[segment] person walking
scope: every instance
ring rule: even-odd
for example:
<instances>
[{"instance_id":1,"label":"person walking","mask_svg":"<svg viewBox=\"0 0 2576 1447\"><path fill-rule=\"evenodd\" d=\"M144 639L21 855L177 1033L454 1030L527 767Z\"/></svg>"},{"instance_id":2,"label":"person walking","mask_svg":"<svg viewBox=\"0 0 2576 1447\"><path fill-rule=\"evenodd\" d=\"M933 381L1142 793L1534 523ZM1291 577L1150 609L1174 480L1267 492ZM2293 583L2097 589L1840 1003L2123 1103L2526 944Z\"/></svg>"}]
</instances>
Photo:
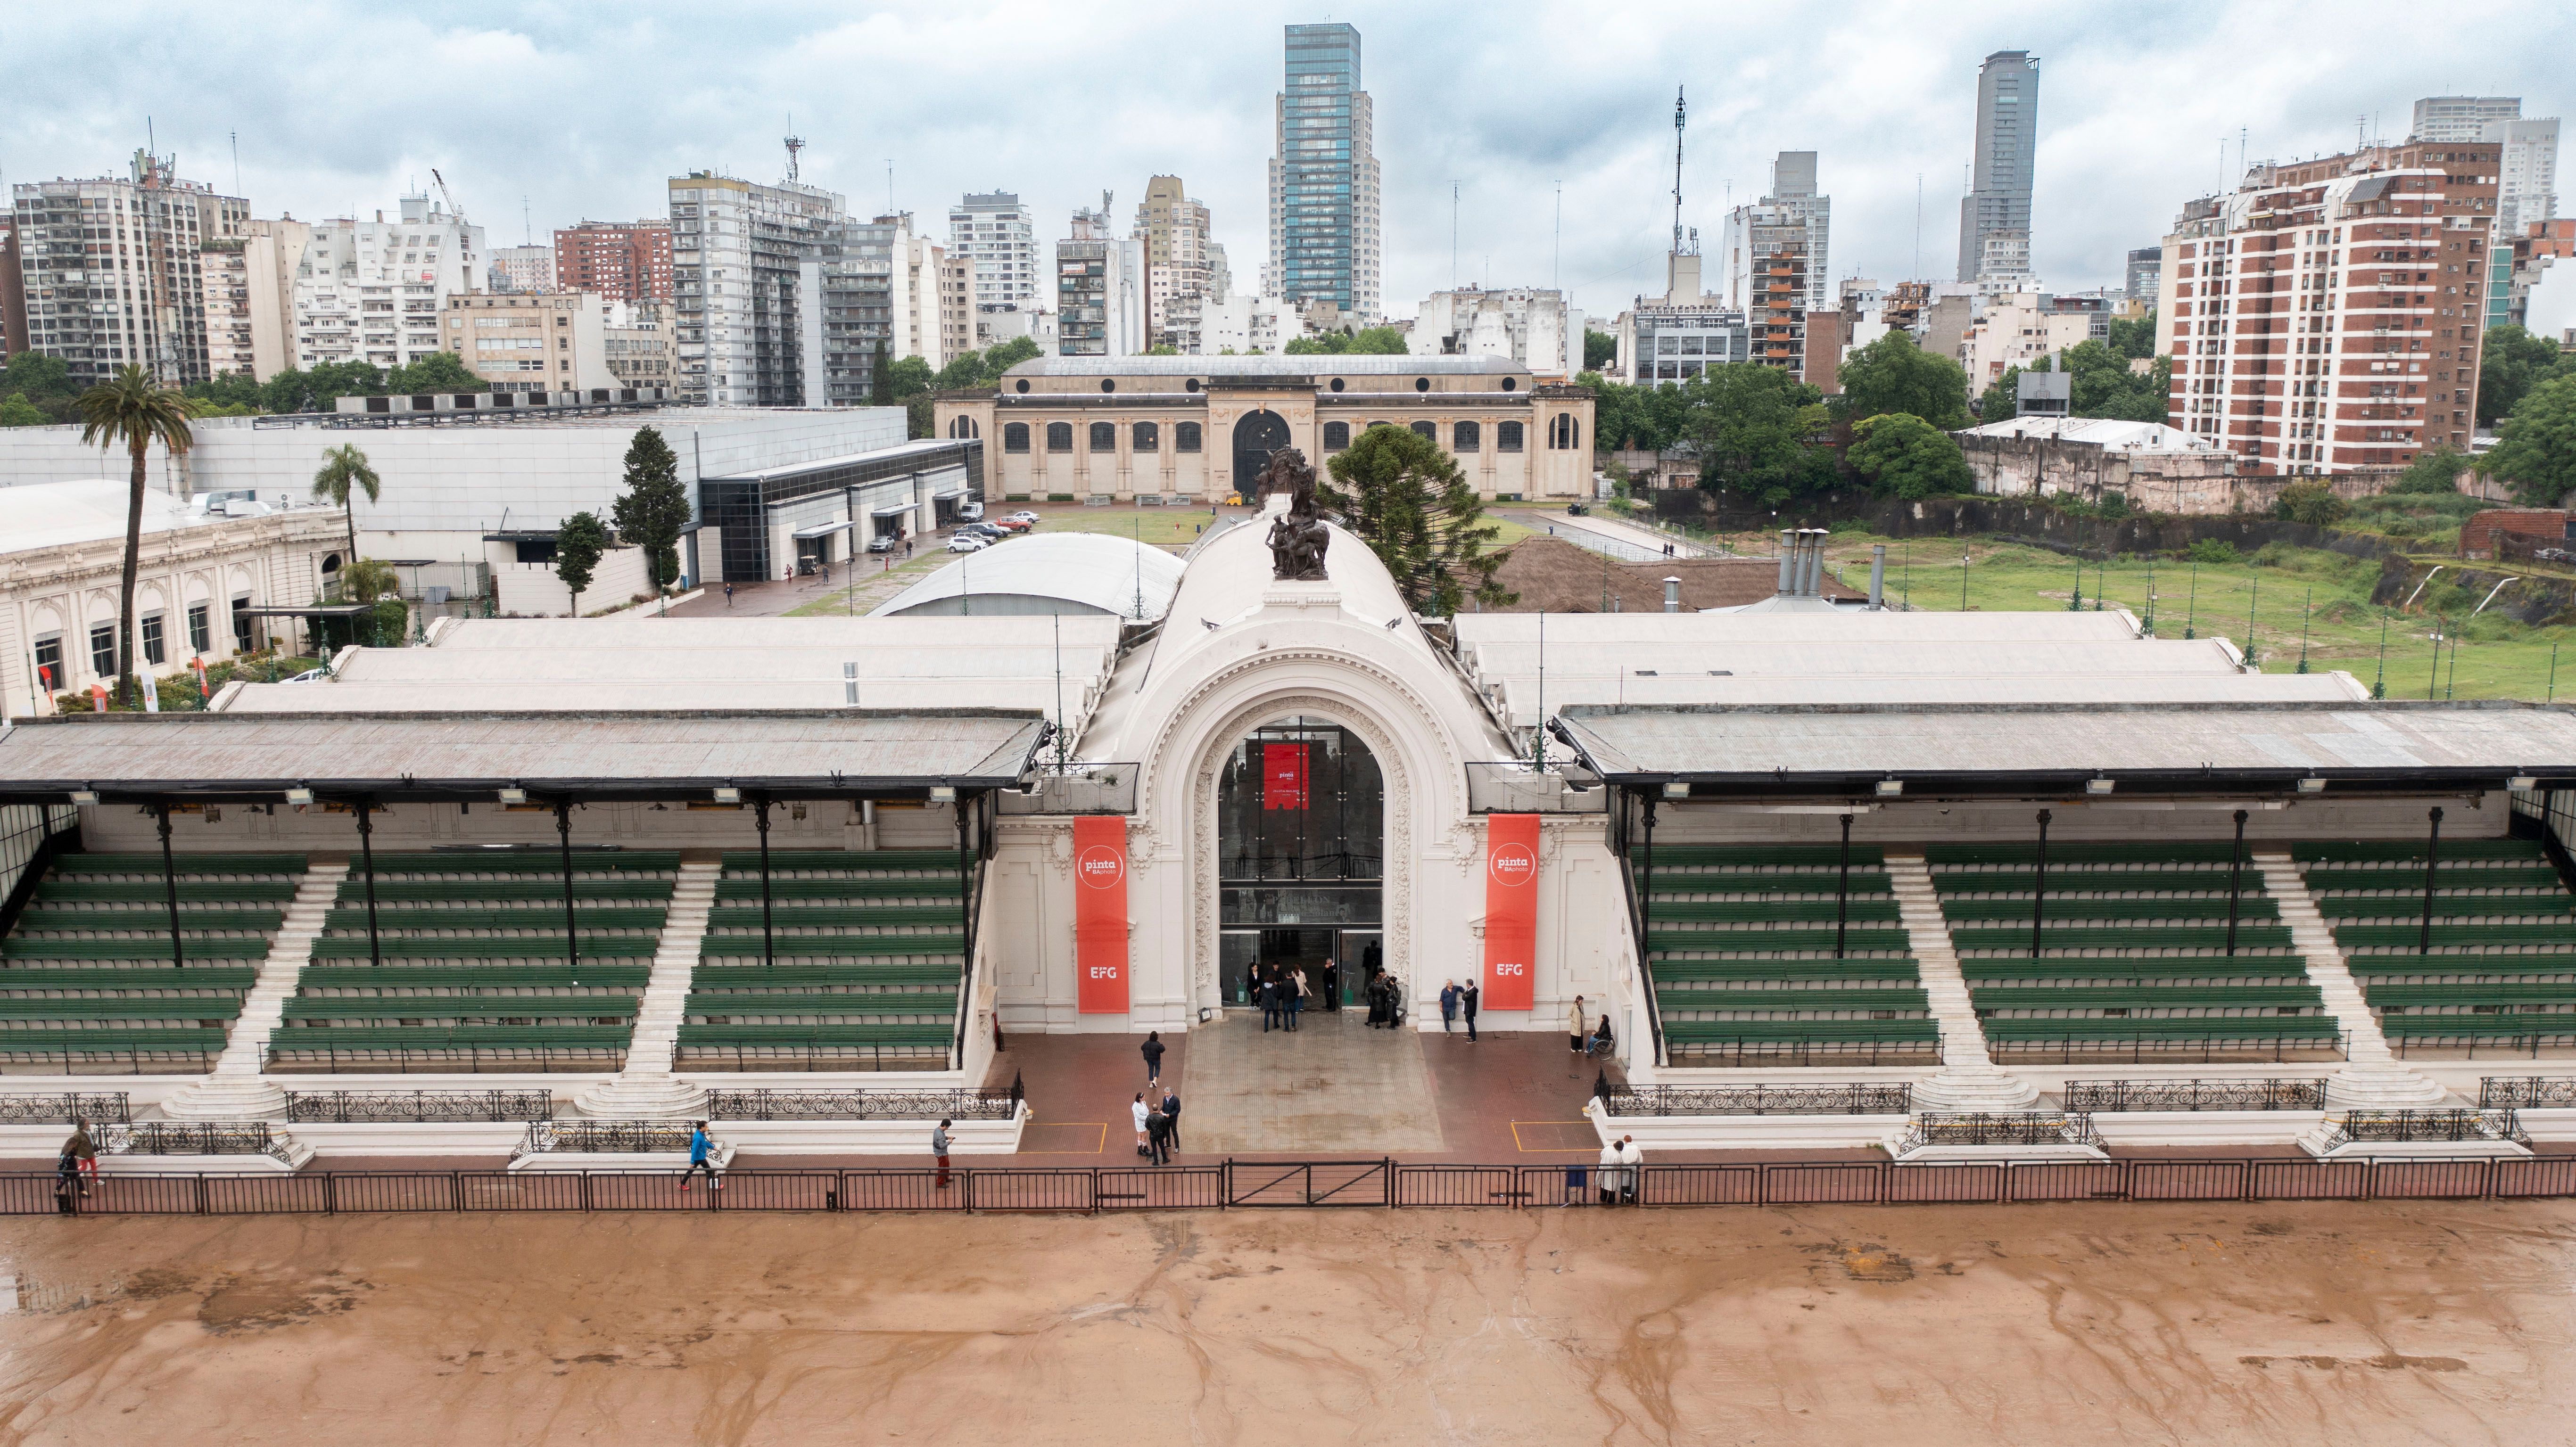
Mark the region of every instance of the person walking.
<instances>
[{"instance_id":1,"label":"person walking","mask_svg":"<svg viewBox=\"0 0 2576 1447\"><path fill-rule=\"evenodd\" d=\"M1457 982L1452 979L1445 982L1439 996L1439 1000L1444 1032L1448 1032L1453 1029L1458 1009L1460 992Z\"/></svg>"},{"instance_id":2,"label":"person walking","mask_svg":"<svg viewBox=\"0 0 2576 1447\"><path fill-rule=\"evenodd\" d=\"M1328 1012L1338 1013L1341 1008L1338 963L1333 959L1328 957L1321 970L1321 983L1324 1003L1323 1008Z\"/></svg>"},{"instance_id":3,"label":"person walking","mask_svg":"<svg viewBox=\"0 0 2576 1447\"><path fill-rule=\"evenodd\" d=\"M78 1174L78 1159L67 1148L58 1155L54 1189L58 1213L68 1215L77 1214L76 1189Z\"/></svg>"},{"instance_id":4,"label":"person walking","mask_svg":"<svg viewBox=\"0 0 2576 1447\"><path fill-rule=\"evenodd\" d=\"M74 1158L80 1175L79 1194L85 1196L90 1194L92 1184L98 1176L97 1151L86 1118L75 1117L75 1130L63 1145L63 1151Z\"/></svg>"},{"instance_id":5,"label":"person walking","mask_svg":"<svg viewBox=\"0 0 2576 1447\"><path fill-rule=\"evenodd\" d=\"M724 585L723 589L728 609L732 608L734 603L735 588L732 582L728 581Z\"/></svg>"},{"instance_id":6,"label":"person walking","mask_svg":"<svg viewBox=\"0 0 2576 1447\"><path fill-rule=\"evenodd\" d=\"M1137 1154L1141 1157L1149 1156L1148 1118L1150 1113L1142 1092L1138 1092L1132 1104L1131 1110L1136 1136Z\"/></svg>"},{"instance_id":7,"label":"person walking","mask_svg":"<svg viewBox=\"0 0 2576 1447\"><path fill-rule=\"evenodd\" d=\"M1461 993L1461 1011L1467 1028L1469 1043L1476 1043L1478 1039L1477 1022L1480 1006L1481 987L1471 978Z\"/></svg>"},{"instance_id":8,"label":"person walking","mask_svg":"<svg viewBox=\"0 0 2576 1447\"><path fill-rule=\"evenodd\" d=\"M1289 1013L1289 1029L1294 1031L1300 1028L1303 1008L1311 990L1305 971L1299 967L1291 970L1290 983L1291 987L1288 1001Z\"/></svg>"},{"instance_id":9,"label":"person walking","mask_svg":"<svg viewBox=\"0 0 2576 1447\"><path fill-rule=\"evenodd\" d=\"M1176 1092L1166 1087L1161 1104L1161 1113L1168 1124L1167 1131L1171 1148L1178 1151L1181 1147L1178 1135L1178 1124L1182 1103Z\"/></svg>"},{"instance_id":10,"label":"person walking","mask_svg":"<svg viewBox=\"0 0 2576 1447\"><path fill-rule=\"evenodd\" d=\"M684 1174L680 1189L682 1193L690 1192L695 1175L703 1171L710 1183L711 1190L721 1188L721 1181L711 1160L713 1142L707 1132L707 1122L702 1120L693 1123L689 1147L690 1163Z\"/></svg>"},{"instance_id":11,"label":"person walking","mask_svg":"<svg viewBox=\"0 0 2576 1447\"><path fill-rule=\"evenodd\" d=\"M1159 1081L1160 1066L1167 1048L1159 1041L1159 1031L1152 1031L1140 1049L1147 1071L1149 1089Z\"/></svg>"},{"instance_id":12,"label":"person walking","mask_svg":"<svg viewBox=\"0 0 2576 1447\"><path fill-rule=\"evenodd\" d=\"M1147 1116L1148 1138L1148 1158L1150 1163L1158 1165L1170 1164L1173 1121L1158 1110Z\"/></svg>"},{"instance_id":13,"label":"person walking","mask_svg":"<svg viewBox=\"0 0 2576 1447\"><path fill-rule=\"evenodd\" d=\"M950 1157L952 1141L949 1130L953 1122L949 1119L942 1119L932 1133L931 1148L937 1164L937 1175L934 1189L946 1189L951 1183Z\"/></svg>"},{"instance_id":14,"label":"person walking","mask_svg":"<svg viewBox=\"0 0 2576 1447\"><path fill-rule=\"evenodd\" d=\"M1256 996L1262 1012L1263 1033L1268 1033L1278 1021L1279 1000L1276 982L1265 972L1256 987Z\"/></svg>"}]
</instances>

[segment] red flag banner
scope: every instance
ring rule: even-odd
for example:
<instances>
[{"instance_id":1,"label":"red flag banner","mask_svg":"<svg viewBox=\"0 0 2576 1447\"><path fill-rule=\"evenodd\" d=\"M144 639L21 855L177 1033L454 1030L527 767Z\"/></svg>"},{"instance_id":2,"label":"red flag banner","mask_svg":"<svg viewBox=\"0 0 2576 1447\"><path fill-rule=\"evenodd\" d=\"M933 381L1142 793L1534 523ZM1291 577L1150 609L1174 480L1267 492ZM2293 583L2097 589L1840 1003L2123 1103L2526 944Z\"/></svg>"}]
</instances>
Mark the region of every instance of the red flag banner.
<instances>
[{"instance_id":1,"label":"red flag banner","mask_svg":"<svg viewBox=\"0 0 2576 1447\"><path fill-rule=\"evenodd\" d=\"M1539 865L1540 817L1533 814L1494 814L1488 816L1487 900L1484 931L1485 961L1482 1008L1488 1010L1531 1010L1534 1006L1534 968Z\"/></svg>"},{"instance_id":2,"label":"red flag banner","mask_svg":"<svg viewBox=\"0 0 2576 1447\"><path fill-rule=\"evenodd\" d=\"M1303 743L1271 743L1263 745L1263 806L1265 810L1288 810L1303 811L1309 808L1308 744Z\"/></svg>"},{"instance_id":3,"label":"red flag banner","mask_svg":"<svg viewBox=\"0 0 2576 1447\"><path fill-rule=\"evenodd\" d=\"M1129 924L1126 819L1122 816L1077 816L1073 833L1079 1013L1123 1014L1129 1012Z\"/></svg>"}]
</instances>

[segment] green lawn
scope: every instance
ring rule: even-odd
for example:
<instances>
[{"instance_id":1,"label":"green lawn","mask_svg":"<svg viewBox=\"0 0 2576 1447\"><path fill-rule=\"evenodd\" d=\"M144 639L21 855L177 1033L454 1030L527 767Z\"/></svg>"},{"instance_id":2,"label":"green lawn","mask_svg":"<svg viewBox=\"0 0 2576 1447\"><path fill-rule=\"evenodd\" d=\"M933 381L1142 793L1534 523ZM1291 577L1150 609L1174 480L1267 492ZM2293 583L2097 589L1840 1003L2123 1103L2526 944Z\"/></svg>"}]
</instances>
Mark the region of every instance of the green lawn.
<instances>
[{"instance_id":1,"label":"green lawn","mask_svg":"<svg viewBox=\"0 0 2576 1447\"><path fill-rule=\"evenodd\" d=\"M2154 630L2158 637L2224 637L2243 647L2250 633L2264 672L2297 672L2304 635L2308 671L2348 670L2367 688L2381 675L2382 635L2385 623L2385 688L2390 698L2438 697L2544 699L2554 696L2552 651L2576 638L2576 629L2528 627L2491 608L2463 623L2485 598L2485 588L2454 588L2439 574L2409 609L2381 609L2368 601L2380 571L2377 561L2276 545L2264 551L2265 564L2195 565L2172 560L2077 561L2045 550L1989 540L1901 540L1838 532L1827 554L1848 586L1866 588L1871 544L1888 544L1887 596L1919 610L1953 611L1966 608L1986 611L2065 609L2080 580L2084 607L2092 610L2102 599L2146 618L2152 581ZM2435 629L2457 636L2461 646L2441 645L2440 679L2432 680ZM2576 690L2576 646L2565 649L2571 690Z\"/></svg>"}]
</instances>

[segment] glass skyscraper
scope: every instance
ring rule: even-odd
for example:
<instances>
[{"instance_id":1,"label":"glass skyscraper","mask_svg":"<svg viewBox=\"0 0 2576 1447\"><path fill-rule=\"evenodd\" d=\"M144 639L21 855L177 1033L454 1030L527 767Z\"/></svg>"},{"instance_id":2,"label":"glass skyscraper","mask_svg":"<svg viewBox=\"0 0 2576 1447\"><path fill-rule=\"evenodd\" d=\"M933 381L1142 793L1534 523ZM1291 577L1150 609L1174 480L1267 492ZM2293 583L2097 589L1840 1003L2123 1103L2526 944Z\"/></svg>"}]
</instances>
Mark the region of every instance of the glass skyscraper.
<instances>
[{"instance_id":1,"label":"glass skyscraper","mask_svg":"<svg viewBox=\"0 0 2576 1447\"><path fill-rule=\"evenodd\" d=\"M1286 26L1285 86L1275 106L1276 148L1269 166L1269 260L1262 289L1300 307L1317 299L1372 320L1382 315L1379 168L1373 152L1371 98L1361 87L1361 38L1353 25L1333 23Z\"/></svg>"},{"instance_id":2,"label":"glass skyscraper","mask_svg":"<svg viewBox=\"0 0 2576 1447\"><path fill-rule=\"evenodd\" d=\"M2038 61L2022 50L1991 53L1980 68L1971 193L1962 200L1958 281L1975 283L2000 271L2027 273L2039 97Z\"/></svg>"}]
</instances>

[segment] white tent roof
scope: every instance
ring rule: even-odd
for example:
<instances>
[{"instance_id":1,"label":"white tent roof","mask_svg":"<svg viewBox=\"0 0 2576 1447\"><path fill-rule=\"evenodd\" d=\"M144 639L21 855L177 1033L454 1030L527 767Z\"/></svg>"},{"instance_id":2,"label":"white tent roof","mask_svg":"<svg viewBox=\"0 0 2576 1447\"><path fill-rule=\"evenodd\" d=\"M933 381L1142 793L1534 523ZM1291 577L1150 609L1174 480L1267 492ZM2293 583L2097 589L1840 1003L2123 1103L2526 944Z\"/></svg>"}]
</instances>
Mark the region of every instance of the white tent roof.
<instances>
[{"instance_id":1,"label":"white tent roof","mask_svg":"<svg viewBox=\"0 0 2576 1447\"><path fill-rule=\"evenodd\" d=\"M872 616L899 616L926 604L965 596L1004 595L1040 597L1078 603L1134 622L1160 618L1169 606L1183 574L1183 559L1163 549L1106 534L1064 532L1036 534L1009 539L981 552L965 554L878 606Z\"/></svg>"},{"instance_id":2,"label":"white tent roof","mask_svg":"<svg viewBox=\"0 0 2576 1447\"><path fill-rule=\"evenodd\" d=\"M19 552L121 538L125 532L130 483L121 478L75 480L0 488L0 551ZM188 505L156 487L147 486L144 494L142 532L153 533L190 525Z\"/></svg>"},{"instance_id":3,"label":"white tent roof","mask_svg":"<svg viewBox=\"0 0 2576 1447\"><path fill-rule=\"evenodd\" d=\"M2028 416L1994 422L1966 430L1961 435L2005 438L2054 439L2133 451L2158 452L2208 452L2220 450L2216 442L2160 423L2088 418Z\"/></svg>"}]
</instances>

